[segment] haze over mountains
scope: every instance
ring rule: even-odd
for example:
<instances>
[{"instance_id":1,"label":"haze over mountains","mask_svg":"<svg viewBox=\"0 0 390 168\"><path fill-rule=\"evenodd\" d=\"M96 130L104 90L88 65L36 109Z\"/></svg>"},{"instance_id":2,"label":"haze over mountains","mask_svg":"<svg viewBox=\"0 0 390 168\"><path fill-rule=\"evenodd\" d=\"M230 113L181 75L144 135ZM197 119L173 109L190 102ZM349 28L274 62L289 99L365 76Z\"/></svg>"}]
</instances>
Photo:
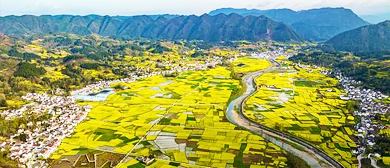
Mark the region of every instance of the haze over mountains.
<instances>
[{"instance_id":1,"label":"haze over mountains","mask_svg":"<svg viewBox=\"0 0 390 168\"><path fill-rule=\"evenodd\" d=\"M376 24L387 20L390 20L390 12L388 13L384 13L373 15L365 15L359 16L366 21L367 21L372 24Z\"/></svg>"},{"instance_id":2,"label":"haze over mountains","mask_svg":"<svg viewBox=\"0 0 390 168\"><path fill-rule=\"evenodd\" d=\"M234 40L248 40L252 41L269 40L273 40L282 42L299 41L303 41L300 37L284 23L276 22L264 16L257 17L253 16L243 16L236 14L227 15L223 14L212 16L205 14L201 16L180 16L169 19L163 16L158 17L157 19L147 16L122 17L118 16L113 17L109 16L99 16L95 15L83 16L59 15L60 16L33 16L29 15L23 16L9 16L0 18L0 31L6 34L16 35L29 34L36 34L57 33L64 32L84 35L94 33L105 36L118 37L143 38L177 40L177 39L200 40L211 42Z\"/></svg>"},{"instance_id":3,"label":"haze over mountains","mask_svg":"<svg viewBox=\"0 0 390 168\"><path fill-rule=\"evenodd\" d=\"M315 41L324 41L329 39L340 33L366 25L370 24L365 21L355 14L352 10L343 8L326 8L306 10L299 11L295 11L288 9L282 9L260 10L254 9L250 10L246 9L222 8L210 12L209 15L214 15L222 13L228 14L233 13L237 13L244 16L259 16L263 15L277 21L285 23L291 26L294 31L303 38Z\"/></svg>"},{"instance_id":4,"label":"haze over mountains","mask_svg":"<svg viewBox=\"0 0 390 168\"><path fill-rule=\"evenodd\" d=\"M342 33L336 36L325 43L326 44L333 47L336 50L340 51L361 52L371 52L390 51L390 21L386 21L375 25L370 25L362 27Z\"/></svg>"}]
</instances>

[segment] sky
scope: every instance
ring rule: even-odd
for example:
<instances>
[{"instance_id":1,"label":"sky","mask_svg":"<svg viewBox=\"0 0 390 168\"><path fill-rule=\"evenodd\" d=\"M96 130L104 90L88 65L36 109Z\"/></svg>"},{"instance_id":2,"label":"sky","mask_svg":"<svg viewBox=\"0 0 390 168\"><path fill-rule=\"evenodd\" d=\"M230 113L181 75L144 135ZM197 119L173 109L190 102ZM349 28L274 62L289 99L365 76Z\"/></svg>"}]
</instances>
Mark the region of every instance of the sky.
<instances>
[{"instance_id":1,"label":"sky","mask_svg":"<svg viewBox=\"0 0 390 168\"><path fill-rule=\"evenodd\" d=\"M92 14L107 15L121 15L125 16L149 14L175 14L188 15L192 14L199 15L206 13L217 8L230 7L237 8L260 9L266 9L287 8L295 10L301 10L325 7L343 7L351 9L359 15L375 15L383 13L390 13L390 0L0 0L0 16L13 15L22 15L26 14L35 15L41 15L45 14L56 15L61 14L84 15Z\"/></svg>"}]
</instances>

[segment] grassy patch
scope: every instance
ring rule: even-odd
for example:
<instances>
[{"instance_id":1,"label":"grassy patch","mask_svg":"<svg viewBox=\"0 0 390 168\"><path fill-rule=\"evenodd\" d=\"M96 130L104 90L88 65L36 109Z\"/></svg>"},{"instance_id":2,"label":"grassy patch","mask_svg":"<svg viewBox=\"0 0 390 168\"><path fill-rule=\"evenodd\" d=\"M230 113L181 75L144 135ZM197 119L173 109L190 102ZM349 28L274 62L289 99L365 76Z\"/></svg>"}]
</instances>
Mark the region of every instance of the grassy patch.
<instances>
[{"instance_id":1,"label":"grassy patch","mask_svg":"<svg viewBox=\"0 0 390 168\"><path fill-rule=\"evenodd\" d=\"M318 85L319 85L319 83L312 81L301 80L297 81L294 81L294 85L296 86L307 87L314 87Z\"/></svg>"},{"instance_id":2,"label":"grassy patch","mask_svg":"<svg viewBox=\"0 0 390 168\"><path fill-rule=\"evenodd\" d=\"M145 167L142 163L138 163L127 167L128 168L145 168Z\"/></svg>"},{"instance_id":3,"label":"grassy patch","mask_svg":"<svg viewBox=\"0 0 390 168\"><path fill-rule=\"evenodd\" d=\"M177 167L180 166L180 163L173 162L169 162L169 165Z\"/></svg>"},{"instance_id":4,"label":"grassy patch","mask_svg":"<svg viewBox=\"0 0 390 168\"><path fill-rule=\"evenodd\" d=\"M299 168L310 168L310 166L301 158L290 153L287 154L287 158L288 162L287 160L288 167Z\"/></svg>"},{"instance_id":5,"label":"grassy patch","mask_svg":"<svg viewBox=\"0 0 390 168\"><path fill-rule=\"evenodd\" d=\"M116 134L115 133L116 131L108 129L105 129L99 128L95 130L94 134L98 136L103 135L97 140L100 141L105 141L107 142L113 139L119 138L122 135Z\"/></svg>"},{"instance_id":6,"label":"grassy patch","mask_svg":"<svg viewBox=\"0 0 390 168\"><path fill-rule=\"evenodd\" d=\"M233 166L236 167L245 168L249 168L249 165L244 164L243 161L243 152L247 146L247 143L242 143L240 147L239 153L238 153L234 159L234 161Z\"/></svg>"}]
</instances>

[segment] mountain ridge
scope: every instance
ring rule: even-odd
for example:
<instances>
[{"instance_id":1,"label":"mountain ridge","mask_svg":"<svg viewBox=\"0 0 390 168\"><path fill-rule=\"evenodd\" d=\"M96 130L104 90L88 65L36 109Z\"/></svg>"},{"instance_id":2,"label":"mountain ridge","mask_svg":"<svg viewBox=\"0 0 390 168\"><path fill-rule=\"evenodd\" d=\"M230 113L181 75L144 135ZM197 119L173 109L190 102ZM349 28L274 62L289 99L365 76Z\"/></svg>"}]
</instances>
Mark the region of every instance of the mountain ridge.
<instances>
[{"instance_id":1,"label":"mountain ridge","mask_svg":"<svg viewBox=\"0 0 390 168\"><path fill-rule=\"evenodd\" d=\"M175 40L179 39L194 40L202 40L212 42L231 40L244 40L257 41L270 39L281 42L287 42L294 41L301 42L302 40L290 27L280 22L276 22L264 16L252 17L254 16L243 16L235 14L227 15L224 14L213 16L205 14L201 16L190 15L168 18L161 16L155 18L146 15L132 16L127 18L115 16L107 16L90 15L84 16L74 15L49 15L37 16L29 15L0 17L0 32L9 35L38 34L55 33L59 33L63 32L84 35L93 33L105 36L140 38L162 39Z\"/></svg>"},{"instance_id":2,"label":"mountain ridge","mask_svg":"<svg viewBox=\"0 0 390 168\"><path fill-rule=\"evenodd\" d=\"M249 10L244 8L239 9L231 8L223 8L214 10L208 13L211 15L215 15L221 13L229 14L232 13L237 13L244 16L248 16L251 15L256 16L263 15L273 20L284 23L290 25L293 30L299 34L303 38L315 41L325 41L331 38L340 33L357 28L363 26L370 24L362 19L351 10L346 8L341 7L337 8L328 8L323 8L304 10L296 11L289 9L285 8L281 9L275 9L263 10L253 9Z\"/></svg>"}]
</instances>

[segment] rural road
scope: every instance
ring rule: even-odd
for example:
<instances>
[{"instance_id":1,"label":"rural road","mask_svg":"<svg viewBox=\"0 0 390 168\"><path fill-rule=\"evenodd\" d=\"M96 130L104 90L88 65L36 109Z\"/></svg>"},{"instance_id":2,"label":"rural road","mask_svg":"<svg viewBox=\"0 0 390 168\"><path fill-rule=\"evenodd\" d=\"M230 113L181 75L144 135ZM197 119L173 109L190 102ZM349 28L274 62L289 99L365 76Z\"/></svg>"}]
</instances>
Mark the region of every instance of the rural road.
<instances>
[{"instance_id":1,"label":"rural road","mask_svg":"<svg viewBox=\"0 0 390 168\"><path fill-rule=\"evenodd\" d=\"M344 168L344 166L339 163L324 152L318 149L304 140L298 139L288 134L283 133L276 130L257 123L252 121L243 115L243 105L246 100L254 94L257 90L257 86L255 82L255 79L260 76L264 73L271 71L279 67L278 63L270 59L273 65L265 70L254 72L247 75L243 77L243 82L246 86L246 90L243 95L233 100L229 105L226 112L228 120L237 126L242 127L258 135L259 135L287 151L301 158L308 163L311 167L316 168Z\"/></svg>"}]
</instances>

